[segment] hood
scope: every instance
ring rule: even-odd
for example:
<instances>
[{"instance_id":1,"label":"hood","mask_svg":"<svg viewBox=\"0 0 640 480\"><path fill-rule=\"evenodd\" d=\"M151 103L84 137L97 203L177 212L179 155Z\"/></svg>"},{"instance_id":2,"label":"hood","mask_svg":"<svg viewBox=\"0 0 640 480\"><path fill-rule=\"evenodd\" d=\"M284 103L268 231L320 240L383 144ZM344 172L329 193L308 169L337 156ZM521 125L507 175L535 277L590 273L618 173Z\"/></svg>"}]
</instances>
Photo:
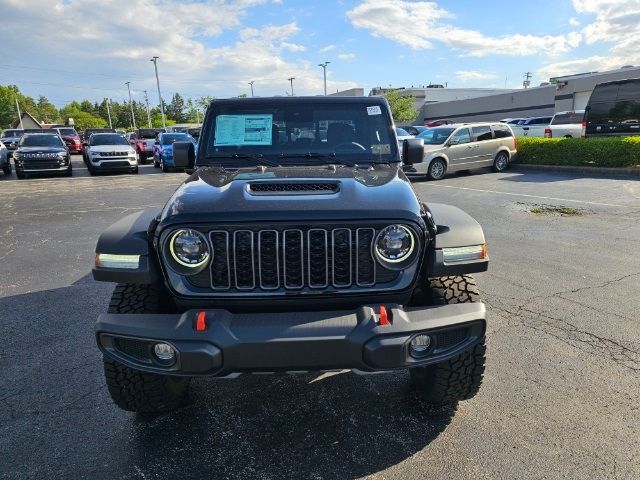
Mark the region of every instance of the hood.
<instances>
[{"instance_id":1,"label":"hood","mask_svg":"<svg viewBox=\"0 0 640 480\"><path fill-rule=\"evenodd\" d=\"M434 151L443 149L445 145L443 144L438 144L434 145L430 144L426 144L425 143L424 148L425 153L433 152Z\"/></svg>"},{"instance_id":2,"label":"hood","mask_svg":"<svg viewBox=\"0 0 640 480\"><path fill-rule=\"evenodd\" d=\"M19 147L17 151L19 153L53 153L66 152L66 148L62 147L42 147L34 146L32 147Z\"/></svg>"},{"instance_id":3,"label":"hood","mask_svg":"<svg viewBox=\"0 0 640 480\"><path fill-rule=\"evenodd\" d=\"M161 226L182 223L287 222L333 221L348 220L404 220L422 224L421 206L408 179L395 165L376 165L372 168L359 168L339 166L334 169L324 166L311 166L263 167L232 170L226 170L216 167L201 167L178 188L163 209L160 220ZM328 185L334 190L321 192L308 190L318 188L318 184ZM304 189L296 188L301 184L308 184ZM287 184L286 188L276 187L283 183Z\"/></svg>"},{"instance_id":4,"label":"hood","mask_svg":"<svg viewBox=\"0 0 640 480\"><path fill-rule=\"evenodd\" d=\"M92 152L120 152L135 153L135 152L130 145L98 145L94 146L89 146L89 150Z\"/></svg>"},{"instance_id":5,"label":"hood","mask_svg":"<svg viewBox=\"0 0 640 480\"><path fill-rule=\"evenodd\" d=\"M4 138L0 138L0 142L1 141L6 144L8 143L12 143L17 142L19 141L21 137L2 137Z\"/></svg>"}]
</instances>

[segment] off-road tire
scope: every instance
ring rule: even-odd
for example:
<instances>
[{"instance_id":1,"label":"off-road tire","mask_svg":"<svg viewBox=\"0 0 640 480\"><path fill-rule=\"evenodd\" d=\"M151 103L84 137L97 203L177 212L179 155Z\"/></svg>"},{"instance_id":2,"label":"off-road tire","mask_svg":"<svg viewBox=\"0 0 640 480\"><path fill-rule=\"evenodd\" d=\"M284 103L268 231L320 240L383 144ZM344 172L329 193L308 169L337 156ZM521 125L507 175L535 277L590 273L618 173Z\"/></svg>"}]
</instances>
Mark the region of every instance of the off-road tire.
<instances>
[{"instance_id":1,"label":"off-road tire","mask_svg":"<svg viewBox=\"0 0 640 480\"><path fill-rule=\"evenodd\" d=\"M131 368L117 361L105 356L103 361L106 383L110 394L115 404L124 410L142 413L160 413L174 410L178 408L185 402L191 378L147 373ZM168 295L163 286L156 284L143 285L129 284L119 284L115 287L108 310L109 313L165 313L173 310L173 306L168 299Z\"/></svg>"},{"instance_id":2,"label":"off-road tire","mask_svg":"<svg viewBox=\"0 0 640 480\"><path fill-rule=\"evenodd\" d=\"M422 397L428 402L434 404L445 404L470 399L476 395L481 385L485 366L485 355L486 351L485 338L483 337L472 347L449 360L424 367L410 368L410 376L413 384ZM473 277L468 275L435 278L429 280L431 303L438 304L474 303L480 301L479 291Z\"/></svg>"}]
</instances>

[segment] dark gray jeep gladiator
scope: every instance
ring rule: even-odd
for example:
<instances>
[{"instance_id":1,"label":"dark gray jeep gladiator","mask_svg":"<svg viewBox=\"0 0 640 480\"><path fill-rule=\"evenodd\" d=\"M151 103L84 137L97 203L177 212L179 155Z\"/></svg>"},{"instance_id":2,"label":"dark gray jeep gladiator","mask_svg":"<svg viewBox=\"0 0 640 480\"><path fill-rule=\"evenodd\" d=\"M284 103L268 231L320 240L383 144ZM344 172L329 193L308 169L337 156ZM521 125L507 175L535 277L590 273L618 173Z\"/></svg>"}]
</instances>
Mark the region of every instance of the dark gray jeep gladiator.
<instances>
[{"instance_id":1,"label":"dark gray jeep gladiator","mask_svg":"<svg viewBox=\"0 0 640 480\"><path fill-rule=\"evenodd\" d=\"M471 273L487 270L488 259L483 231L474 219L454 206L421 202L400 167L401 157L388 104L384 98L316 97L227 99L213 101L207 111L197 156L191 143L173 143L175 165L190 174L162 209L149 209L126 217L106 230L99 238L93 275L96 280L117 283L107 313L99 316L95 329L97 343L103 353L107 387L117 406L135 412L160 412L175 409L185 401L191 377L199 376L232 377L244 372L300 372L348 369L364 373L408 369L412 382L427 402L449 403L474 397L480 386L484 370L486 313ZM413 164L422 160L424 147L418 138L403 143L403 157Z\"/></svg>"}]
</instances>

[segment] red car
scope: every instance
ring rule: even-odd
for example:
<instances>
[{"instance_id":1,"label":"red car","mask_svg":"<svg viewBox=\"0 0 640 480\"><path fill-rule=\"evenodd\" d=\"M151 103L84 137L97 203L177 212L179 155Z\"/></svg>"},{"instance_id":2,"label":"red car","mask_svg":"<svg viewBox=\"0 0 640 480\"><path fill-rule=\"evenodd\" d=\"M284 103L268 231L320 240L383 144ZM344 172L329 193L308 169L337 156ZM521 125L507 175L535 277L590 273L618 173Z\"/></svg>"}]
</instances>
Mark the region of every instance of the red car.
<instances>
[{"instance_id":1,"label":"red car","mask_svg":"<svg viewBox=\"0 0 640 480\"><path fill-rule=\"evenodd\" d=\"M426 122L425 121L425 126L429 128L431 128L439 126L452 124L455 123L449 120L444 120L440 119L438 120L434 120Z\"/></svg>"},{"instance_id":2,"label":"red car","mask_svg":"<svg viewBox=\"0 0 640 480\"><path fill-rule=\"evenodd\" d=\"M63 128L56 128L55 130L60 136L63 140L69 150L70 153L82 154L82 143L78 134L74 128L66 127Z\"/></svg>"},{"instance_id":3,"label":"red car","mask_svg":"<svg viewBox=\"0 0 640 480\"><path fill-rule=\"evenodd\" d=\"M141 164L145 164L148 157L153 157L155 141L157 135L165 131L162 129L141 128L134 132L129 138L129 143L138 155L140 165Z\"/></svg>"}]
</instances>

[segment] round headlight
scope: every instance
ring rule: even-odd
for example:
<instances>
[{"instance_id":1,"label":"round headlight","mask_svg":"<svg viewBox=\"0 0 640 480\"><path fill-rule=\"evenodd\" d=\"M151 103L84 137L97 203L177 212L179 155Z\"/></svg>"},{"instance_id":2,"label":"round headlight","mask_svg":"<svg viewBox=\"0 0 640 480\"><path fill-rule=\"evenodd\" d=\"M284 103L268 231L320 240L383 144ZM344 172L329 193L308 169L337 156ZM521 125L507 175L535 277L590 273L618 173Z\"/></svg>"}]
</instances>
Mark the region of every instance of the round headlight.
<instances>
[{"instance_id":1,"label":"round headlight","mask_svg":"<svg viewBox=\"0 0 640 480\"><path fill-rule=\"evenodd\" d=\"M414 235L410 229L401 225L390 225L379 232L375 242L375 252L378 258L384 263L396 264L404 261L408 259L414 251L415 243Z\"/></svg>"},{"instance_id":2,"label":"round headlight","mask_svg":"<svg viewBox=\"0 0 640 480\"><path fill-rule=\"evenodd\" d=\"M180 265L184 267L196 269L204 265L208 261L210 256L209 247L204 236L199 231L191 229L182 229L175 232L172 236L169 242L169 247L172 258Z\"/></svg>"}]
</instances>

